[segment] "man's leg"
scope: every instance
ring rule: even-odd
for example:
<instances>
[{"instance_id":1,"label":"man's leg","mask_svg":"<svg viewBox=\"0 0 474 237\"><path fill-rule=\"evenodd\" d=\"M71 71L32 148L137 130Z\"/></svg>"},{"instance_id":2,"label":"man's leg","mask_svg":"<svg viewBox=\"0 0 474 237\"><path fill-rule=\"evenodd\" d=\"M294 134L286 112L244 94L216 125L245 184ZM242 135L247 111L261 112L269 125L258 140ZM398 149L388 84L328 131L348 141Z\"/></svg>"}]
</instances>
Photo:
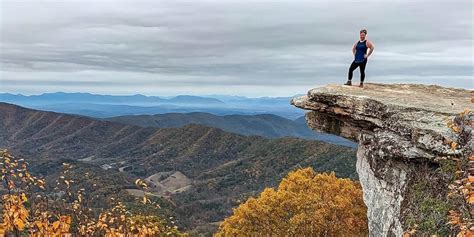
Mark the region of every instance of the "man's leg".
<instances>
[{"instance_id":1,"label":"man's leg","mask_svg":"<svg viewBox=\"0 0 474 237\"><path fill-rule=\"evenodd\" d=\"M352 85L351 82L353 76L353 72L358 66L358 64L353 61L350 66L348 74L348 82L345 83L345 85Z\"/></svg>"}]
</instances>

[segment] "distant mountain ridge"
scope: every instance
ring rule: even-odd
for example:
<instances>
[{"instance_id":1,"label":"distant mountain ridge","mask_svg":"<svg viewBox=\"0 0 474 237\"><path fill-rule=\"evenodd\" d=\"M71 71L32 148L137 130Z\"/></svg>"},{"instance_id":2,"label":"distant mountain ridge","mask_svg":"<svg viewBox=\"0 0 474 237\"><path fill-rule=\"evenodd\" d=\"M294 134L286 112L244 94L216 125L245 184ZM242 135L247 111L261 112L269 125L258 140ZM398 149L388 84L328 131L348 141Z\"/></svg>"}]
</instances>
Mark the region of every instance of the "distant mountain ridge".
<instances>
[{"instance_id":1,"label":"distant mountain ridge","mask_svg":"<svg viewBox=\"0 0 474 237\"><path fill-rule=\"evenodd\" d=\"M105 119L105 120L144 127L155 127L162 128L179 127L191 124L198 124L211 127L219 128L229 132L245 135L256 135L270 138L289 137L298 137L307 139L323 141L356 148L356 144L336 136L316 132L308 128L304 117L300 117L295 121L271 114L249 115L229 115L219 116L207 113L197 112L192 113L174 113L151 115L119 116Z\"/></svg>"},{"instance_id":2,"label":"distant mountain ridge","mask_svg":"<svg viewBox=\"0 0 474 237\"><path fill-rule=\"evenodd\" d=\"M102 95L87 93L70 93L59 92L55 93L49 93L27 96L19 94L0 93L0 102L5 102L35 109L82 115L101 118L129 115L176 113L203 112L218 115L243 114L245 115L268 114L272 114L291 119L295 119L303 115L304 112L293 107L288 103L292 97L274 97L250 98L238 96L215 96L216 98L205 96L180 95L173 97L166 97L135 95L118 96L112 95Z\"/></svg>"},{"instance_id":3,"label":"distant mountain ridge","mask_svg":"<svg viewBox=\"0 0 474 237\"><path fill-rule=\"evenodd\" d=\"M149 103L154 104L178 104L182 103L189 104L205 104L209 105L218 104L224 104L224 102L214 98L186 95L181 95L169 98L164 98L156 96L147 96L139 94L133 95L106 95L87 93L74 93L57 92L53 93L45 93L38 95L30 95L26 96L21 94L0 93L0 101L12 103L46 104L67 103L88 103L111 104L119 103L120 104L145 104Z\"/></svg>"}]
</instances>

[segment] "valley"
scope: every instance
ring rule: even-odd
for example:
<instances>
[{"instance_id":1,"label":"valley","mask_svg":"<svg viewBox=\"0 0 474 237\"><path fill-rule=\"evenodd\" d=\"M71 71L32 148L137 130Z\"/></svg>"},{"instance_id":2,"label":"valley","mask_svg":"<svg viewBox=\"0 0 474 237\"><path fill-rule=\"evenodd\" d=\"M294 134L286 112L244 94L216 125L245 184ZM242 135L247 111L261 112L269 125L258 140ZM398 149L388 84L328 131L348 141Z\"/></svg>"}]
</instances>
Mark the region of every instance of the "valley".
<instances>
[{"instance_id":1,"label":"valley","mask_svg":"<svg viewBox=\"0 0 474 237\"><path fill-rule=\"evenodd\" d=\"M321 142L289 137L272 139L256 136L247 136L226 132L220 129L193 124L175 128L164 128L142 127L72 115L34 110L6 103L0 103L0 146L28 160L34 172L51 180L57 178L62 162L72 163L77 169L75 188L90 187L95 184L90 193L97 196L97 207L107 205L107 198L113 196L125 198L134 192L133 180L137 178L147 179L149 183L155 185L149 192L165 203L162 207L170 207L162 212L174 214L180 229L209 233L215 230L215 224L231 214L232 208L248 198L257 194L266 187L274 187L282 177L293 169L311 166L318 172L335 171L337 176L357 179L355 168L355 149ZM88 172L91 176L83 176Z\"/></svg>"}]
</instances>

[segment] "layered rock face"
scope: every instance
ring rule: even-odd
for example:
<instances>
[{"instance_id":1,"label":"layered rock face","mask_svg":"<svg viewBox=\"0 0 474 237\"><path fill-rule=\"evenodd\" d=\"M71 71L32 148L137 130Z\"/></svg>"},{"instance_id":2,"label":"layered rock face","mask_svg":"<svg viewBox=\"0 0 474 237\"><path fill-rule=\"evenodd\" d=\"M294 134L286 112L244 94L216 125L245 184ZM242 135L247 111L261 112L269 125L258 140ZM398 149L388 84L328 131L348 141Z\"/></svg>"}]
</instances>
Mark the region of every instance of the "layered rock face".
<instances>
[{"instance_id":1,"label":"layered rock face","mask_svg":"<svg viewBox=\"0 0 474 237\"><path fill-rule=\"evenodd\" d=\"M447 122L465 109L472 107L470 100L474 95L473 91L435 86L408 84L374 84L366 83L364 89L355 86L329 85L325 87L310 90L306 96L294 98L291 102L294 106L307 110L306 119L308 124L312 129L341 136L349 139L358 142L357 163L357 170L364 193L364 200L368 208L369 228L371 236L402 236L407 226L405 218L406 207L410 205L409 188L415 181L414 177L429 173L438 168L437 158L447 156L455 156L459 154L460 149L452 149L451 142L456 139L456 135L447 126Z\"/></svg>"}]
</instances>

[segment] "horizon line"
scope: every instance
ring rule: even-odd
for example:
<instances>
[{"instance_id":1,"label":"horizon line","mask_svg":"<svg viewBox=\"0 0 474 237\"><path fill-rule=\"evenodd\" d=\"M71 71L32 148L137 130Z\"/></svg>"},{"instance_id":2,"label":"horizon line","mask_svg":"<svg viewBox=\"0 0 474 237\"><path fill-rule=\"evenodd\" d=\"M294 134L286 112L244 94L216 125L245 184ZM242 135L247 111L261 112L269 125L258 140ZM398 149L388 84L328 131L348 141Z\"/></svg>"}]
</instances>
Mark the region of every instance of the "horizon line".
<instances>
[{"instance_id":1,"label":"horizon line","mask_svg":"<svg viewBox=\"0 0 474 237\"><path fill-rule=\"evenodd\" d=\"M0 90L0 95L4 94L8 94L16 96L24 96L28 97L33 96L39 96L47 94L83 94L103 96L131 96L129 97L136 96L152 97L167 98L172 98L180 96L187 96L202 97L213 98L221 96L236 97L240 97L252 99L267 98L283 98L299 96L305 94L299 94L284 96L265 96L255 97L242 95L230 94L186 94L164 95L148 95L139 93L135 94L105 94L89 92L79 92L81 91L73 92L56 91L54 92L45 92L37 94L16 93L8 92L1 92Z\"/></svg>"}]
</instances>

